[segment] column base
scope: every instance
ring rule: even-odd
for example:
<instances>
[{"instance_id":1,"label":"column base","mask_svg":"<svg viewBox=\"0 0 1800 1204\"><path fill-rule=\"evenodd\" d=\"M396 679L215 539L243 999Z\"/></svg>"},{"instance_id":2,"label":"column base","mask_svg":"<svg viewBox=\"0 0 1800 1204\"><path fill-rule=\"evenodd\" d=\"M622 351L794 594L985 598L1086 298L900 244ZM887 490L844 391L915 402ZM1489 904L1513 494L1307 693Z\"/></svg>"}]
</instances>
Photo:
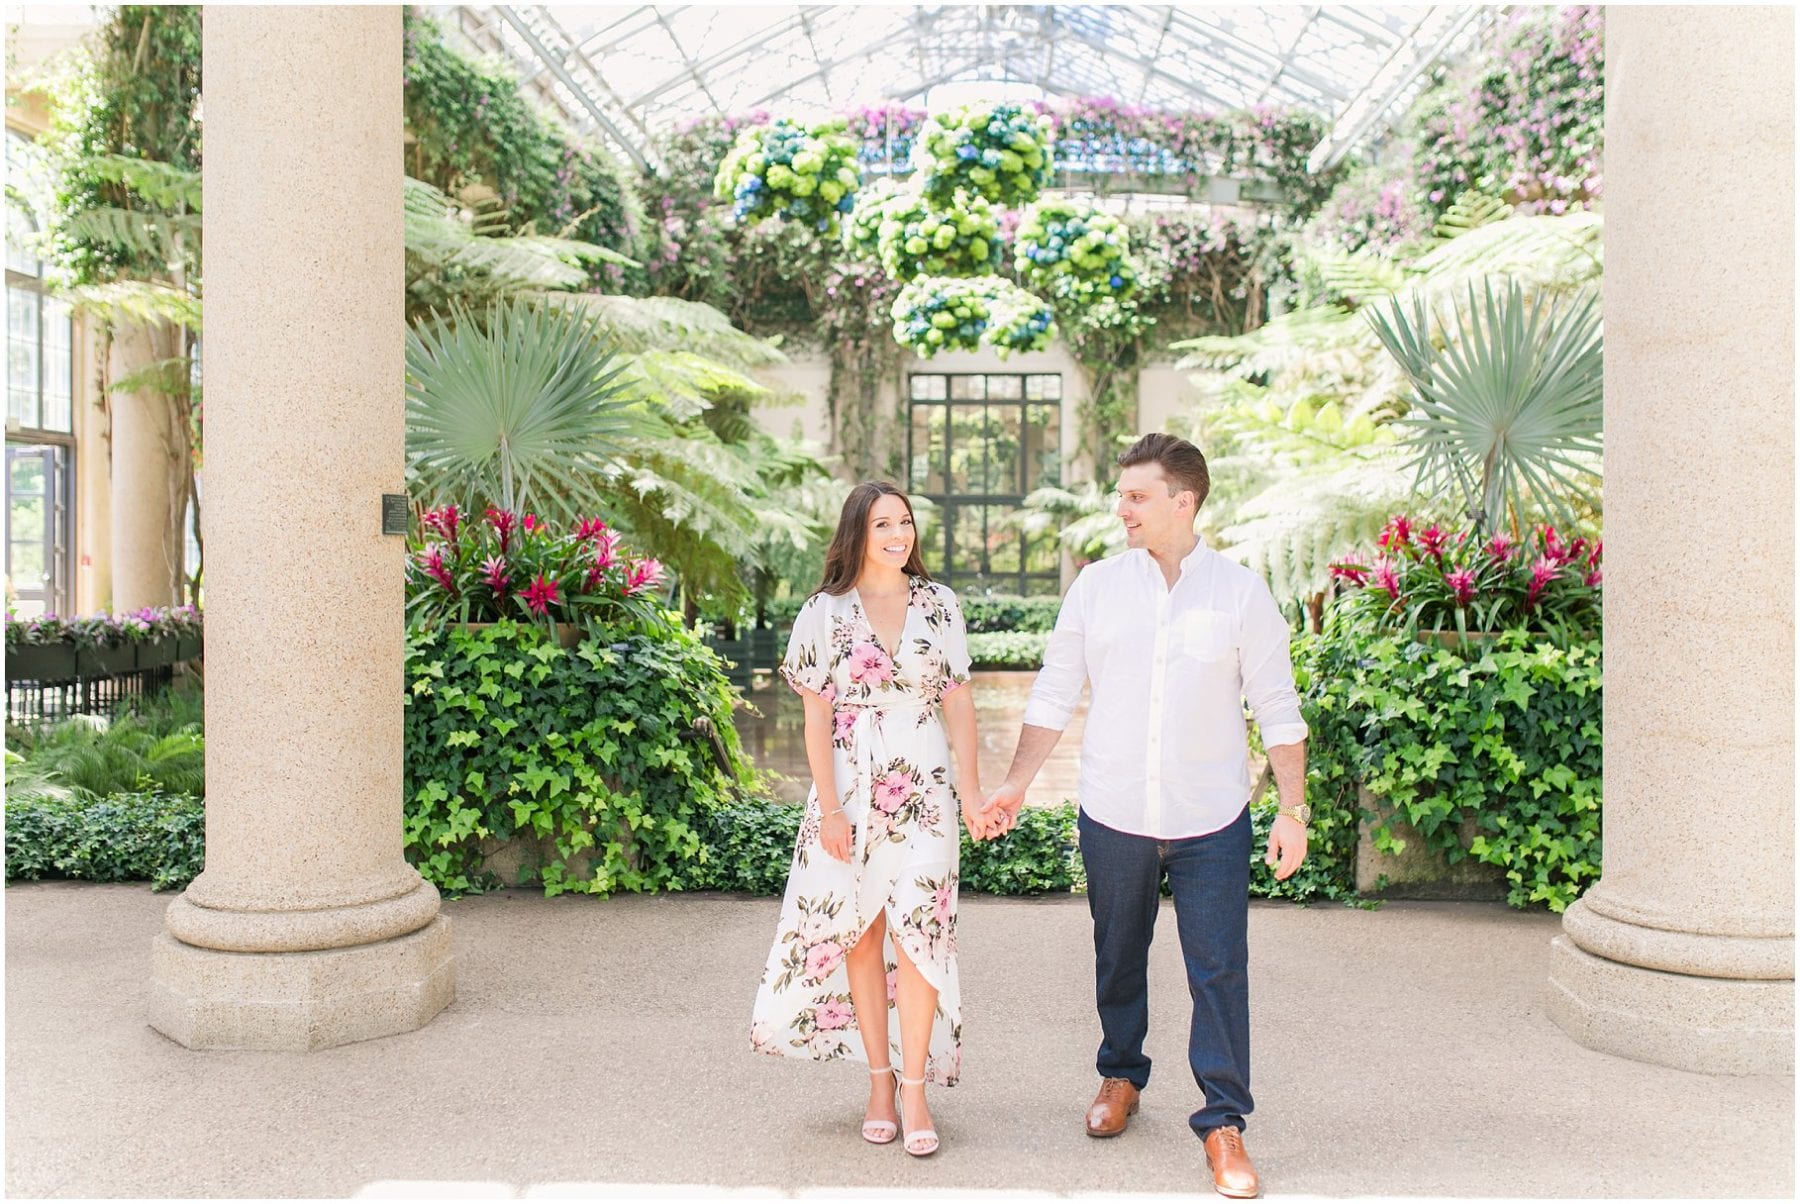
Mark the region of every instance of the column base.
<instances>
[{"instance_id":1,"label":"column base","mask_svg":"<svg viewBox=\"0 0 1800 1204\"><path fill-rule=\"evenodd\" d=\"M227 952L185 944L164 933L154 938L150 1009L150 1026L190 1049L306 1052L415 1030L425 1024L454 999L454 968L448 919L440 915L424 927L399 937L337 949L275 953Z\"/></svg>"},{"instance_id":2,"label":"column base","mask_svg":"<svg viewBox=\"0 0 1800 1204\"><path fill-rule=\"evenodd\" d=\"M1553 939L1548 1010L1553 1020L1581 1045L1605 1053L1693 1072L1730 1075L1794 1073L1794 986L1792 980L1752 980L1697 976L1643 968L1598 957L1583 950L1566 933Z\"/></svg>"}]
</instances>

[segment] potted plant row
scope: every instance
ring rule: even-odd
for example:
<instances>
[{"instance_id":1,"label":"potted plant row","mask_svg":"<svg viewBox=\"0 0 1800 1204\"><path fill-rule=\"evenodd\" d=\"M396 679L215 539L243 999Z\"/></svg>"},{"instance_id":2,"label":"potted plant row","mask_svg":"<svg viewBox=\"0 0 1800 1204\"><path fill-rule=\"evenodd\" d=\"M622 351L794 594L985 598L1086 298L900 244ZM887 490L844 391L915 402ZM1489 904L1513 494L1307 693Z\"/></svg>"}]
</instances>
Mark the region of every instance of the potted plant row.
<instances>
[{"instance_id":1,"label":"potted plant row","mask_svg":"<svg viewBox=\"0 0 1800 1204\"><path fill-rule=\"evenodd\" d=\"M170 608L143 608L137 611L66 618L51 614L26 618L7 614L7 680L13 681L58 682L82 678L100 678L197 659L202 653L202 615L196 607L185 606Z\"/></svg>"}]
</instances>

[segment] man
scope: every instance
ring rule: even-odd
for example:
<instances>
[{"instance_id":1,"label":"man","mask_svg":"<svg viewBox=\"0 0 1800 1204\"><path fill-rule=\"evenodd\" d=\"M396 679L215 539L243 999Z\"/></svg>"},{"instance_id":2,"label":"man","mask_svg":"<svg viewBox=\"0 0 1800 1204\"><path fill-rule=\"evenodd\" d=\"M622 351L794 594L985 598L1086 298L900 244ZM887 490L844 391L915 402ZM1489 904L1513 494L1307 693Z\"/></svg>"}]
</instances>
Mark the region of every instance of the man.
<instances>
[{"instance_id":1,"label":"man","mask_svg":"<svg viewBox=\"0 0 1800 1204\"><path fill-rule=\"evenodd\" d=\"M1103 1082L1085 1121L1089 1135L1108 1138L1124 1132L1152 1066L1142 1049L1148 1025L1147 962L1163 874L1169 879L1193 1004L1188 1057L1205 1102L1191 1117L1219 1193L1240 1199L1256 1196L1260 1186L1241 1136L1252 1102L1249 1088L1247 926L1251 829L1244 699L1258 724L1283 802L1264 857L1283 880L1300 867L1307 851L1304 740L1307 734L1293 682L1286 623L1261 577L1207 547L1193 532L1195 515L1210 489L1204 457L1192 443L1161 433L1147 435L1119 456L1118 506L1129 551L1084 567L1065 598L1024 715L1017 751L1005 781L984 803L998 832L1010 829L1030 784L1067 725L1086 681L1093 690L1080 762L1078 827L1094 929L1097 1005L1103 1034L1096 1065Z\"/></svg>"}]
</instances>

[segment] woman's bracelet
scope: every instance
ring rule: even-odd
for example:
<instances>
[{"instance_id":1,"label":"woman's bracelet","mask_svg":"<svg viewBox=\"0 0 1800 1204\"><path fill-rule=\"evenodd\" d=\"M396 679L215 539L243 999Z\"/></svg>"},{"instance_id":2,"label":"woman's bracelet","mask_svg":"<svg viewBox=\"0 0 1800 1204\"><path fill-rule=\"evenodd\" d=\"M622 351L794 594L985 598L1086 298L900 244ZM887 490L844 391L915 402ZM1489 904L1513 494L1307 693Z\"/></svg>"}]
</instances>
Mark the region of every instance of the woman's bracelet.
<instances>
[{"instance_id":1,"label":"woman's bracelet","mask_svg":"<svg viewBox=\"0 0 1800 1204\"><path fill-rule=\"evenodd\" d=\"M822 818L827 818L838 814L842 814L844 809L841 806L827 811L821 808Z\"/></svg>"}]
</instances>

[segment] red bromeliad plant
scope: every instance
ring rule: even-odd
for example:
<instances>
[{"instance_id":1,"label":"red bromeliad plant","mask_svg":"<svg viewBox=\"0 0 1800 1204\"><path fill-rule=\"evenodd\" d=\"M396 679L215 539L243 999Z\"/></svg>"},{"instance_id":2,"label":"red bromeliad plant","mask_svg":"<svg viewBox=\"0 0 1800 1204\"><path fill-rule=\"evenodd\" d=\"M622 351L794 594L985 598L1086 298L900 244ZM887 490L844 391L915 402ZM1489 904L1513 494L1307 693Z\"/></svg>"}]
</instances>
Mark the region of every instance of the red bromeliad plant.
<instances>
[{"instance_id":1,"label":"red bromeliad plant","mask_svg":"<svg viewBox=\"0 0 1800 1204\"><path fill-rule=\"evenodd\" d=\"M490 508L479 519L449 505L423 513L421 535L411 543L408 570L408 614L415 621L431 624L517 620L531 624L625 622L661 625L668 621L656 592L663 579L663 566L655 559L626 557L621 550L617 534L598 518L584 518L570 531L558 534L534 515Z\"/></svg>"},{"instance_id":2,"label":"red bromeliad plant","mask_svg":"<svg viewBox=\"0 0 1800 1204\"><path fill-rule=\"evenodd\" d=\"M1460 633L1522 629L1566 636L1597 631L1601 613L1601 542L1583 537L1568 538L1549 525L1539 527L1519 543L1503 533L1482 542L1469 530L1449 533L1434 524L1422 529L1404 515L1390 518L1373 554L1353 556L1330 567L1340 593L1333 612L1339 621L1370 630L1453 630Z\"/></svg>"}]
</instances>

